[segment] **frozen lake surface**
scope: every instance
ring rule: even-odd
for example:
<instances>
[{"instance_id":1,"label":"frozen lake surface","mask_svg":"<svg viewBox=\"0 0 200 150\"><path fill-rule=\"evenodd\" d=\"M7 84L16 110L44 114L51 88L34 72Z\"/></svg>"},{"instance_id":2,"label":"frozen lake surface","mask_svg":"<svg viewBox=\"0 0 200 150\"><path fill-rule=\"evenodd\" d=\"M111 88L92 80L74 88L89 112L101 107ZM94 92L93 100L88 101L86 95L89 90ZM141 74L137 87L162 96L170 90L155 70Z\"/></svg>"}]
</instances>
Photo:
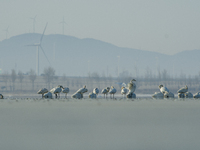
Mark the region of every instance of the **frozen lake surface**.
<instances>
[{"instance_id":1,"label":"frozen lake surface","mask_svg":"<svg viewBox=\"0 0 200 150\"><path fill-rule=\"evenodd\" d=\"M162 150L199 150L200 146L200 100L196 99L162 99L138 98L133 101L131 100L119 99L115 100L111 99L107 100L103 99L94 100L88 99L77 100L73 99L45 100L34 98L15 98L9 99L0 100L0 118L1 122L0 133L0 146L2 150Z\"/></svg>"}]
</instances>

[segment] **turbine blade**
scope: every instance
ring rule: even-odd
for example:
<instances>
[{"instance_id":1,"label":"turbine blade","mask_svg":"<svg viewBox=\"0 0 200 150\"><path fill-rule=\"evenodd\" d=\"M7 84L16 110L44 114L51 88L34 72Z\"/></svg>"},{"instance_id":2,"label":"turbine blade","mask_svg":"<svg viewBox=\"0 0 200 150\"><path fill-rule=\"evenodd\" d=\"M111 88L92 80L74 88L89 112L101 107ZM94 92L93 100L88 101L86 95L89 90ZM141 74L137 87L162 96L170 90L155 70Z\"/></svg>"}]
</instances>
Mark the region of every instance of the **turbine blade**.
<instances>
[{"instance_id":1,"label":"turbine blade","mask_svg":"<svg viewBox=\"0 0 200 150\"><path fill-rule=\"evenodd\" d=\"M45 53L41 45L40 46L41 50L42 48L43 53L45 56L50 65L51 65L50 60L49 62L48 58Z\"/></svg>"},{"instance_id":2,"label":"turbine blade","mask_svg":"<svg viewBox=\"0 0 200 150\"><path fill-rule=\"evenodd\" d=\"M45 31L48 23L47 23L44 30L40 40L40 44L41 44Z\"/></svg>"}]
</instances>

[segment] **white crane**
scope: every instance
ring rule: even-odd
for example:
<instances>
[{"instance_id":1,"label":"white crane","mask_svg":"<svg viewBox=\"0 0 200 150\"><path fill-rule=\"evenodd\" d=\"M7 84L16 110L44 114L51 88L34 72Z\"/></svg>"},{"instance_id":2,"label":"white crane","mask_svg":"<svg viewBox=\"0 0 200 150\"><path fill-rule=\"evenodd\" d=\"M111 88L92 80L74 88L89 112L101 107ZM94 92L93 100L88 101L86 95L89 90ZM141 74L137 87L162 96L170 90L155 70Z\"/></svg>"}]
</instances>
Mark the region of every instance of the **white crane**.
<instances>
[{"instance_id":1,"label":"white crane","mask_svg":"<svg viewBox=\"0 0 200 150\"><path fill-rule=\"evenodd\" d=\"M37 93L38 94L42 94L42 98L43 98L45 93L48 93L48 90L45 88L40 89Z\"/></svg>"},{"instance_id":2,"label":"white crane","mask_svg":"<svg viewBox=\"0 0 200 150\"><path fill-rule=\"evenodd\" d=\"M164 94L164 98L174 98L174 94L171 92L169 92L165 91Z\"/></svg>"},{"instance_id":3,"label":"white crane","mask_svg":"<svg viewBox=\"0 0 200 150\"><path fill-rule=\"evenodd\" d=\"M160 90L161 94L162 92L164 96L164 98L174 98L174 94L173 93L169 91L167 87L164 87L162 84L158 86Z\"/></svg>"},{"instance_id":4,"label":"white crane","mask_svg":"<svg viewBox=\"0 0 200 150\"><path fill-rule=\"evenodd\" d=\"M160 90L160 92L164 94L165 92L169 92L168 88L163 86L164 85L160 85L158 86Z\"/></svg>"},{"instance_id":5,"label":"white crane","mask_svg":"<svg viewBox=\"0 0 200 150\"><path fill-rule=\"evenodd\" d=\"M185 87L180 88L177 92L178 93L186 93L188 90L188 88L186 84Z\"/></svg>"},{"instance_id":6,"label":"white crane","mask_svg":"<svg viewBox=\"0 0 200 150\"><path fill-rule=\"evenodd\" d=\"M98 95L99 93L99 89L98 88L94 88L93 91L94 94Z\"/></svg>"},{"instance_id":7,"label":"white crane","mask_svg":"<svg viewBox=\"0 0 200 150\"><path fill-rule=\"evenodd\" d=\"M51 93L54 94L55 94L55 98L60 98L60 93L62 90L63 86L59 85L58 86L50 90Z\"/></svg>"},{"instance_id":8,"label":"white crane","mask_svg":"<svg viewBox=\"0 0 200 150\"><path fill-rule=\"evenodd\" d=\"M128 87L129 91L133 93L134 92L136 88L136 84L133 82L137 80L133 79L129 82L131 83L128 83Z\"/></svg>"},{"instance_id":9,"label":"white crane","mask_svg":"<svg viewBox=\"0 0 200 150\"><path fill-rule=\"evenodd\" d=\"M123 95L123 99L124 98L128 91L128 89L123 86L121 89L121 94Z\"/></svg>"},{"instance_id":10,"label":"white crane","mask_svg":"<svg viewBox=\"0 0 200 150\"><path fill-rule=\"evenodd\" d=\"M200 92L197 92L196 95L195 93L193 97L196 98L200 98Z\"/></svg>"},{"instance_id":11,"label":"white crane","mask_svg":"<svg viewBox=\"0 0 200 150\"><path fill-rule=\"evenodd\" d=\"M113 96L113 100L114 98L114 94L118 91L113 87L115 86L111 86L110 91L109 89L110 99L112 94Z\"/></svg>"},{"instance_id":12,"label":"white crane","mask_svg":"<svg viewBox=\"0 0 200 150\"><path fill-rule=\"evenodd\" d=\"M83 98L83 94L87 92L89 90L86 88L86 84L84 87L79 89L76 93L75 93L70 97L79 99Z\"/></svg>"},{"instance_id":13,"label":"white crane","mask_svg":"<svg viewBox=\"0 0 200 150\"><path fill-rule=\"evenodd\" d=\"M88 94L90 95L87 97L92 98L97 98L97 94L96 94L92 92Z\"/></svg>"},{"instance_id":14,"label":"white crane","mask_svg":"<svg viewBox=\"0 0 200 150\"><path fill-rule=\"evenodd\" d=\"M128 83L128 87L129 91L127 94L127 98L136 98L136 96L134 92L136 89L136 84L133 82L137 80L133 79L129 82L131 83Z\"/></svg>"},{"instance_id":15,"label":"white crane","mask_svg":"<svg viewBox=\"0 0 200 150\"><path fill-rule=\"evenodd\" d=\"M107 99L107 95L110 89L110 87L105 87L107 88L102 89L101 93L104 94L104 98L105 98L105 94Z\"/></svg>"},{"instance_id":16,"label":"white crane","mask_svg":"<svg viewBox=\"0 0 200 150\"><path fill-rule=\"evenodd\" d=\"M65 93L65 98L67 98L67 94L69 93L69 89L70 88L66 87L62 89L62 92Z\"/></svg>"},{"instance_id":17,"label":"white crane","mask_svg":"<svg viewBox=\"0 0 200 150\"><path fill-rule=\"evenodd\" d=\"M156 92L151 96L154 98L160 98L160 99L164 98L164 94L161 92Z\"/></svg>"},{"instance_id":18,"label":"white crane","mask_svg":"<svg viewBox=\"0 0 200 150\"><path fill-rule=\"evenodd\" d=\"M88 97L91 98L97 98L98 92L99 94L99 89L98 88L94 88L92 92L90 93L89 93Z\"/></svg>"},{"instance_id":19,"label":"white crane","mask_svg":"<svg viewBox=\"0 0 200 150\"><path fill-rule=\"evenodd\" d=\"M185 94L185 98L193 98L193 94L190 92L186 92Z\"/></svg>"}]
</instances>

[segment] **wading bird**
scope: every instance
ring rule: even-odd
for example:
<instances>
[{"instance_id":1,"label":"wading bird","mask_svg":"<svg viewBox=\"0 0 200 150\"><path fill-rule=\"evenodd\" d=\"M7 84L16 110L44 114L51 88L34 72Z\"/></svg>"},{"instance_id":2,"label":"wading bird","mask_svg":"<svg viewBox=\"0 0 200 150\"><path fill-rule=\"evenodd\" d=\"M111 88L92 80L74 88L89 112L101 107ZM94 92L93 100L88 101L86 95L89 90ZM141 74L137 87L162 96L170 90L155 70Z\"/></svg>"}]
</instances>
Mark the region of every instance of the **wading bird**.
<instances>
[{"instance_id":1,"label":"wading bird","mask_svg":"<svg viewBox=\"0 0 200 150\"><path fill-rule=\"evenodd\" d=\"M186 84L185 87L180 88L177 92L178 93L186 93L188 90L188 88Z\"/></svg>"},{"instance_id":2,"label":"wading bird","mask_svg":"<svg viewBox=\"0 0 200 150\"><path fill-rule=\"evenodd\" d=\"M75 93L70 97L79 99L83 98L83 94L87 92L88 90L87 91L86 86L84 86L84 87L79 89L79 90Z\"/></svg>"},{"instance_id":3,"label":"wading bird","mask_svg":"<svg viewBox=\"0 0 200 150\"><path fill-rule=\"evenodd\" d=\"M197 92L196 95L195 93L193 97L196 98L200 98L200 92Z\"/></svg>"},{"instance_id":4,"label":"wading bird","mask_svg":"<svg viewBox=\"0 0 200 150\"><path fill-rule=\"evenodd\" d=\"M91 94L90 92L88 97L94 99L92 98L97 98L97 94L93 93L92 91Z\"/></svg>"},{"instance_id":5,"label":"wading bird","mask_svg":"<svg viewBox=\"0 0 200 150\"><path fill-rule=\"evenodd\" d=\"M159 85L160 92L164 94L165 92L169 92L168 88L163 86L164 85Z\"/></svg>"},{"instance_id":6,"label":"wading bird","mask_svg":"<svg viewBox=\"0 0 200 150\"><path fill-rule=\"evenodd\" d=\"M94 88L93 91L94 94L96 94L96 97L99 93L99 89L98 88Z\"/></svg>"},{"instance_id":7,"label":"wading bird","mask_svg":"<svg viewBox=\"0 0 200 150\"><path fill-rule=\"evenodd\" d=\"M65 98L67 98L67 94L69 93L69 88L67 87L63 88L62 87L62 92L65 93Z\"/></svg>"},{"instance_id":8,"label":"wading bird","mask_svg":"<svg viewBox=\"0 0 200 150\"><path fill-rule=\"evenodd\" d=\"M163 99L164 98L164 94L161 92L156 92L151 96L154 98L158 98Z\"/></svg>"},{"instance_id":9,"label":"wading bird","mask_svg":"<svg viewBox=\"0 0 200 150\"><path fill-rule=\"evenodd\" d=\"M185 98L193 98L193 94L190 92L186 92L185 94Z\"/></svg>"},{"instance_id":10,"label":"wading bird","mask_svg":"<svg viewBox=\"0 0 200 150\"><path fill-rule=\"evenodd\" d=\"M45 93L48 93L48 90L45 88L40 89L37 93L38 94L42 94L42 98L43 98Z\"/></svg>"},{"instance_id":11,"label":"wading bird","mask_svg":"<svg viewBox=\"0 0 200 150\"><path fill-rule=\"evenodd\" d=\"M112 94L113 96L113 100L114 98L114 94L118 91L113 87L115 86L111 86L110 91L109 89L110 99Z\"/></svg>"},{"instance_id":12,"label":"wading bird","mask_svg":"<svg viewBox=\"0 0 200 150\"><path fill-rule=\"evenodd\" d=\"M110 87L108 87L103 89L102 89L101 93L104 94L104 98L105 98L105 94L107 99L107 95L110 89Z\"/></svg>"},{"instance_id":13,"label":"wading bird","mask_svg":"<svg viewBox=\"0 0 200 150\"><path fill-rule=\"evenodd\" d=\"M63 86L59 85L58 86L50 90L51 93L54 94L55 94L55 98L60 98L60 93L62 90Z\"/></svg>"},{"instance_id":14,"label":"wading bird","mask_svg":"<svg viewBox=\"0 0 200 150\"><path fill-rule=\"evenodd\" d=\"M129 92L128 92L126 97L129 98L136 98L136 94L134 92L136 89L136 84L133 82L137 80L133 79L129 82L131 83L128 83L128 86Z\"/></svg>"},{"instance_id":15,"label":"wading bird","mask_svg":"<svg viewBox=\"0 0 200 150\"><path fill-rule=\"evenodd\" d=\"M121 94L123 95L123 99L124 98L128 91L128 89L123 86L121 89Z\"/></svg>"}]
</instances>

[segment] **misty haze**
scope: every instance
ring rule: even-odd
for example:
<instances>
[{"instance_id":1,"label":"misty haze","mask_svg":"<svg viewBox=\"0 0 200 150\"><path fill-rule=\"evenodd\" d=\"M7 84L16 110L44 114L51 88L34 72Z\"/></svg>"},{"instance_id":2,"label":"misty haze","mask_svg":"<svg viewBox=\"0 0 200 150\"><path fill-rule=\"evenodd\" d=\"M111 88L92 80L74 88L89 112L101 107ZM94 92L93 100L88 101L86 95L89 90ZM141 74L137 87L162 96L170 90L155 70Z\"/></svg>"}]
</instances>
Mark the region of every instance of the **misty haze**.
<instances>
[{"instance_id":1,"label":"misty haze","mask_svg":"<svg viewBox=\"0 0 200 150\"><path fill-rule=\"evenodd\" d=\"M199 142L200 134L200 100L200 70L199 66L200 62L200 36L199 32L200 20L200 1L194 0L190 1L174 0L163 1L157 0L153 1L125 0L104 0L100 1L82 0L75 1L63 0L58 1L48 0L37 0L31 1L20 0L16 1L1 1L0 48L0 116L1 120L0 127L0 147L4 150L56 150L77 150L81 149L94 150L140 150L161 150L198 150L200 146Z\"/></svg>"}]
</instances>

